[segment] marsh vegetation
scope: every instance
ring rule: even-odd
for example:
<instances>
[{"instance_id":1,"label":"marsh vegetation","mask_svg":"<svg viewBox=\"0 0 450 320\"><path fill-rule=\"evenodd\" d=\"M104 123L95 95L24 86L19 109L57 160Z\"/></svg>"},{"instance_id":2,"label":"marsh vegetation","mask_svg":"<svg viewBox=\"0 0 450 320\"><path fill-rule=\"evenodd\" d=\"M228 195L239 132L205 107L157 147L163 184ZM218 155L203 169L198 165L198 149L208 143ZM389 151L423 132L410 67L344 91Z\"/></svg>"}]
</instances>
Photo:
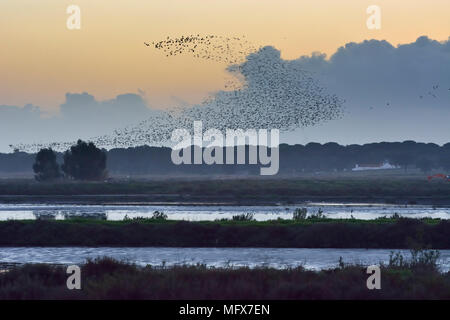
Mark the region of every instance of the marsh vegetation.
<instances>
[{"instance_id":1,"label":"marsh vegetation","mask_svg":"<svg viewBox=\"0 0 450 320\"><path fill-rule=\"evenodd\" d=\"M108 258L103 258L87 261L82 267L82 290L68 290L66 286L67 275L65 266L33 265L14 266L7 272L0 274L0 299L209 299L239 300L244 299L411 299L450 299L450 273L440 273L436 266L436 254L425 251L418 251L410 261L393 254L389 263L381 265L381 290L368 290L366 286L367 277L366 267L359 265L348 265L343 260L338 268L320 271L309 271L301 267L284 269L258 268L213 268L202 265L191 266L153 267L142 267Z\"/></svg>"}]
</instances>

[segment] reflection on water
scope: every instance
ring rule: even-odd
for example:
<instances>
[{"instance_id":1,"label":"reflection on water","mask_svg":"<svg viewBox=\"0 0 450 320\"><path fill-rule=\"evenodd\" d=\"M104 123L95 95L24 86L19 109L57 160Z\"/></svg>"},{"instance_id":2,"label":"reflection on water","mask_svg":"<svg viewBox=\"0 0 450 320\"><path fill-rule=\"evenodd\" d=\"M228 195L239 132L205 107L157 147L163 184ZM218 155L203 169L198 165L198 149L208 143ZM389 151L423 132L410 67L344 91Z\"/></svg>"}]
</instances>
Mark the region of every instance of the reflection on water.
<instances>
[{"instance_id":1,"label":"reflection on water","mask_svg":"<svg viewBox=\"0 0 450 320\"><path fill-rule=\"evenodd\" d=\"M47 247L28 247L26 248L0 248L0 263L41 263L64 264L79 264L85 262L89 258L94 258L106 256L140 265L169 266L180 264L203 264L217 267L232 266L236 267L243 266L253 267L262 266L281 268L301 266L316 270L334 268L338 266L339 257L342 257L345 263L359 263L363 265L379 264L380 262L387 263L389 259L390 249L319 249L253 248L166 248L162 247L132 248L127 247L119 248L102 247L98 248L74 247L55 248ZM440 250L441 255L438 262L441 270L445 272L450 271L450 250ZM407 259L411 256L408 250L395 250L396 252L400 251Z\"/></svg>"},{"instance_id":2,"label":"reflection on water","mask_svg":"<svg viewBox=\"0 0 450 320\"><path fill-rule=\"evenodd\" d=\"M151 217L155 211L164 212L169 219L197 221L203 220L230 219L235 215L252 213L255 219L259 221L273 220L278 218L291 219L295 208L305 207L309 215L322 211L325 216L331 218L343 218L370 219L397 214L404 217L419 218L428 217L446 219L450 219L450 208L414 205L402 206L397 205L363 204L312 203L307 205L277 206L198 206L176 205L70 205L52 205L40 204L36 205L12 204L0 204L0 220L14 220L37 219L47 220L52 219L68 219L76 217L115 220L123 220L125 216L130 218L139 217Z\"/></svg>"}]
</instances>

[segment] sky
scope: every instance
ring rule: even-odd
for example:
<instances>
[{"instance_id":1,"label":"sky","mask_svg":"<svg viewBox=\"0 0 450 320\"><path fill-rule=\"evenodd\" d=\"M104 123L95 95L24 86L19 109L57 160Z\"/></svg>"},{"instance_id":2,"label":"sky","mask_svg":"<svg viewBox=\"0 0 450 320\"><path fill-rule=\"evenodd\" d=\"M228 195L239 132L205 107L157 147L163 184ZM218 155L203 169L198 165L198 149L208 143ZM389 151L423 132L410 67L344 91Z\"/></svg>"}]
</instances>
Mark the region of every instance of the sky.
<instances>
[{"instance_id":1,"label":"sky","mask_svg":"<svg viewBox=\"0 0 450 320\"><path fill-rule=\"evenodd\" d=\"M31 142L35 139L45 141L56 135L61 139L72 139L105 133L114 128L131 124L148 116L156 109L164 109L179 104L195 104L223 89L227 75L226 64L183 56L167 58L157 50L146 47L143 43L191 34L213 34L227 36L243 36L258 46L272 46L280 52L281 59L290 60L316 73L328 90L345 98L347 113L344 118L316 127L300 129L285 136L288 143L296 143L336 141L343 144L414 139L427 142L446 143L449 139L444 128L449 119L450 53L448 41L450 34L450 2L446 0L421 1L379 0L372 1L356 0L277 0L154 0L150 1L124 0L2 0L0 4L0 40L3 45L0 54L0 151L5 151L10 143ZM81 9L81 29L69 30L65 24L69 16L65 10L74 3ZM368 30L366 8L375 4L381 8L381 29ZM83 117L86 112L92 116L88 124ZM437 91L431 88L439 83Z\"/></svg>"}]
</instances>

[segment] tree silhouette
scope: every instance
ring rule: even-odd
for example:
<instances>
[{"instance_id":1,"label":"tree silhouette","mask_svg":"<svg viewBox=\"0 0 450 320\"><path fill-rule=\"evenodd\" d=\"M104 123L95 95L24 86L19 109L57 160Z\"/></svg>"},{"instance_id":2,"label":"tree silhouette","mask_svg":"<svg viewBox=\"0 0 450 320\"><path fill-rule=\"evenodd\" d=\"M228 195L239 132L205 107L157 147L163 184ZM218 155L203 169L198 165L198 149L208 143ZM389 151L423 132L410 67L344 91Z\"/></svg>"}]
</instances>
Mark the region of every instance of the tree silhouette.
<instances>
[{"instance_id":1,"label":"tree silhouette","mask_svg":"<svg viewBox=\"0 0 450 320\"><path fill-rule=\"evenodd\" d=\"M77 144L73 146L67 151L64 154L64 164L62 165L62 169L66 176L70 177L76 180L100 180L106 178L107 174L106 167L106 152L98 148L91 142L87 143L81 140L78 140Z\"/></svg>"},{"instance_id":2,"label":"tree silhouette","mask_svg":"<svg viewBox=\"0 0 450 320\"><path fill-rule=\"evenodd\" d=\"M439 161L440 166L447 172L450 172L450 153L449 155L443 156Z\"/></svg>"},{"instance_id":3,"label":"tree silhouette","mask_svg":"<svg viewBox=\"0 0 450 320\"><path fill-rule=\"evenodd\" d=\"M33 170L35 174L35 179L38 181L49 181L57 179L61 176L59 166L56 160L56 153L50 148L48 149L42 149L37 153L33 167Z\"/></svg>"},{"instance_id":4,"label":"tree silhouette","mask_svg":"<svg viewBox=\"0 0 450 320\"><path fill-rule=\"evenodd\" d=\"M430 159L426 158L420 158L416 163L416 167L420 169L423 173L427 173L431 171L433 167L433 163Z\"/></svg>"},{"instance_id":5,"label":"tree silhouette","mask_svg":"<svg viewBox=\"0 0 450 320\"><path fill-rule=\"evenodd\" d=\"M280 144L280 174L300 174L319 171L328 172L350 171L357 164L375 164L387 161L392 164L401 165L405 170L411 168L422 158L426 158L432 161L434 170L440 170L450 174L450 142L442 146L431 143L413 143L408 142L387 142L359 145L355 144L344 146L333 143L320 144L312 143L305 145L294 145ZM108 173L122 175L168 175L191 174L208 175L215 174L222 175L246 173L252 175L259 175L260 164L252 165L198 165L194 166L184 165L176 166L171 160L172 149L168 147L140 146L127 148L115 148L106 152ZM31 173L36 155L19 151L12 153L0 153L0 176L6 173Z\"/></svg>"},{"instance_id":6,"label":"tree silhouette","mask_svg":"<svg viewBox=\"0 0 450 320\"><path fill-rule=\"evenodd\" d=\"M404 170L406 174L409 165L413 163L413 159L411 155L410 154L406 152L401 152L403 153L399 153L395 154L393 158L392 157L393 164L401 166Z\"/></svg>"}]
</instances>

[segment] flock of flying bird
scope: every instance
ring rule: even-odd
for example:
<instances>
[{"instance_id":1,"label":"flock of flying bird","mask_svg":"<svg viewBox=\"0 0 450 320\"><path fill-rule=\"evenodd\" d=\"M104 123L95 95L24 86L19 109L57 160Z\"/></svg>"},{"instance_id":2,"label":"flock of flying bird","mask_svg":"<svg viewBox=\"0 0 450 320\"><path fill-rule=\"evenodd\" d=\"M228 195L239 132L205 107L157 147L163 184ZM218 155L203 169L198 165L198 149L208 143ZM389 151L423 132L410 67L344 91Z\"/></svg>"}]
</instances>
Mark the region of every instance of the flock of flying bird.
<instances>
[{"instance_id":1,"label":"flock of flying bird","mask_svg":"<svg viewBox=\"0 0 450 320\"><path fill-rule=\"evenodd\" d=\"M312 126L327 120L338 118L342 113L342 102L337 96L328 94L314 79L311 75L304 71L296 68L288 62L273 56L275 50L270 48L263 48L257 53L249 56L248 61L238 67L245 80L245 84L241 89L230 91L220 91L208 100L198 105L187 108L162 112L134 126L115 131L113 135L101 137L101 142L123 147L134 145L135 146L146 144L161 145L170 140L171 134L174 129L182 128L187 129L193 134L193 122L201 119L204 130L213 128L225 133L227 129L278 129L282 131L288 131L299 127Z\"/></svg>"},{"instance_id":2,"label":"flock of flying bird","mask_svg":"<svg viewBox=\"0 0 450 320\"><path fill-rule=\"evenodd\" d=\"M432 90L428 91L427 95L432 97L436 99L437 97L438 99L437 92L438 88L439 90L440 85L438 84L432 86ZM419 98L422 99L425 97L422 95L420 95ZM448 91L450 91L450 88L448 88Z\"/></svg>"},{"instance_id":3,"label":"flock of flying bird","mask_svg":"<svg viewBox=\"0 0 450 320\"><path fill-rule=\"evenodd\" d=\"M440 85L438 84L434 85L433 85L431 89L427 93L427 95L422 94L418 96L419 100L420 98L421 100L426 98L426 96L429 96L435 99L439 98L438 97L438 90L440 87ZM386 102L386 106L389 107L391 106L391 102ZM368 108L370 109L374 109L372 106ZM450 91L450 88L448 88L448 91Z\"/></svg>"},{"instance_id":4,"label":"flock of flying bird","mask_svg":"<svg viewBox=\"0 0 450 320\"><path fill-rule=\"evenodd\" d=\"M223 132L227 129L278 129L282 131L289 131L301 127L313 126L342 116L344 101L335 95L330 94L317 82L312 74L298 67L294 61L287 61L280 58L279 52L272 47L260 47L252 45L245 37L227 37L212 35L191 35L178 38L167 38L161 41L149 43L145 42L145 46L163 51L167 57L183 54L187 54L193 57L228 63L227 71L236 78L241 77L239 84L226 84L231 90L218 92L198 105L163 111L155 111L153 116L135 125L116 130L111 134L89 139L97 145L106 148L130 147L144 145L168 145L173 131L180 128L189 129L192 135L194 121L202 121L204 130L214 128ZM20 150L34 152L43 147L50 147L56 150L65 150L75 142L55 142L46 144L24 144L13 147ZM434 85L428 95L435 98L440 85ZM392 104L387 102L387 107ZM420 99L425 98L421 94Z\"/></svg>"},{"instance_id":5,"label":"flock of flying bird","mask_svg":"<svg viewBox=\"0 0 450 320\"><path fill-rule=\"evenodd\" d=\"M257 51L260 47L254 45L247 40L245 36L237 37L226 37L218 35L202 35L198 34L194 35L182 36L178 38L174 38L168 37L164 40L149 43L145 42L143 43L148 47L152 47L163 52L166 57L176 56L183 54L188 54L193 57L231 64L242 62L249 53Z\"/></svg>"},{"instance_id":6,"label":"flock of flying bird","mask_svg":"<svg viewBox=\"0 0 450 320\"><path fill-rule=\"evenodd\" d=\"M142 145L151 145L158 146L170 144L172 130L183 128L193 131L193 121L202 121L204 130L214 128L223 132L227 129L278 129L282 131L288 131L299 127L312 126L322 122L340 117L343 110L343 101L336 96L328 94L318 83L311 74L297 67L294 63L280 59L279 51L271 47L255 47L243 37L227 37L211 35L192 35L179 38L168 38L162 41L149 43L145 42L145 46L164 51L168 57L181 54L189 54L196 58L209 59L228 63L227 72L241 78L239 85L231 86L231 90L218 92L198 105L185 108L154 112L153 116L135 125L116 130L111 134L89 139L98 146L106 148L130 147ZM14 147L29 152L38 150L43 147L50 147L55 150L66 150L75 142L54 142L46 144L19 145Z\"/></svg>"}]
</instances>

